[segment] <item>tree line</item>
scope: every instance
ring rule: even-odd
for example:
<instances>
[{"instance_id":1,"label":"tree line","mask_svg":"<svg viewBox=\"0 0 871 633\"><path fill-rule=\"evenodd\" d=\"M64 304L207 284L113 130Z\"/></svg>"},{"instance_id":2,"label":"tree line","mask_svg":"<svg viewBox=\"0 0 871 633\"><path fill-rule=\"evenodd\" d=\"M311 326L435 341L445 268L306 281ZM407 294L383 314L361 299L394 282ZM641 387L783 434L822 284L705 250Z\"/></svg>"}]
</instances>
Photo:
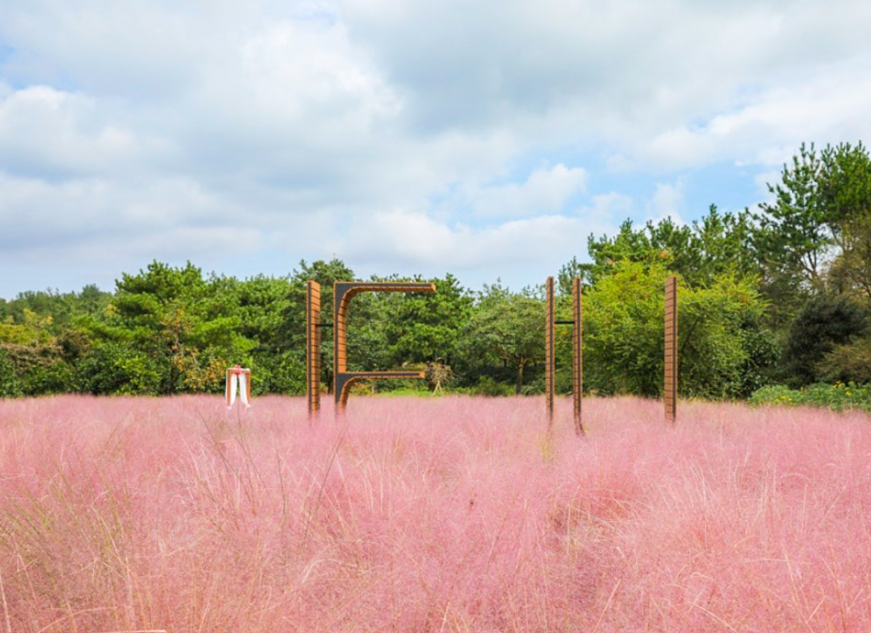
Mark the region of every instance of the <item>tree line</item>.
<instances>
[{"instance_id":1,"label":"tree line","mask_svg":"<svg viewBox=\"0 0 871 633\"><path fill-rule=\"evenodd\" d=\"M704 217L686 226L667 219L637 227L627 220L615 236L588 237L589 262L568 261L558 273L557 318L570 318L571 278L581 275L584 289L584 380L587 391L603 394L630 393L657 397L662 391L663 342L662 329L664 279L677 274L680 287L680 388L683 396L744 399L763 386L780 384L798 387L819 382L871 382L871 159L862 143L817 148L805 145L783 168L779 184L770 186L772 201L735 213L719 211L713 204ZM323 321L331 321L331 283L356 277L343 261L336 260L304 262L285 277L260 276L244 279L208 273L190 263L177 268L157 261L135 274L123 273L112 293L88 285L79 292L28 291L11 300L0 300L0 397L28 396L66 392L159 395L222 391L225 368L238 363L252 368L254 393L303 394L305 387L304 283L311 278L323 286ZM414 389L498 395L540 393L544 387L543 285L514 291L497 282L473 292L448 273L443 278L372 277L376 280L434 281L436 295L365 294L355 298L350 311L348 350L351 370L426 368L427 382L382 383L360 387L368 390ZM571 331L561 326L557 331L557 390L565 393L571 389ZM324 330L323 385L332 382L331 331Z\"/></svg>"}]
</instances>

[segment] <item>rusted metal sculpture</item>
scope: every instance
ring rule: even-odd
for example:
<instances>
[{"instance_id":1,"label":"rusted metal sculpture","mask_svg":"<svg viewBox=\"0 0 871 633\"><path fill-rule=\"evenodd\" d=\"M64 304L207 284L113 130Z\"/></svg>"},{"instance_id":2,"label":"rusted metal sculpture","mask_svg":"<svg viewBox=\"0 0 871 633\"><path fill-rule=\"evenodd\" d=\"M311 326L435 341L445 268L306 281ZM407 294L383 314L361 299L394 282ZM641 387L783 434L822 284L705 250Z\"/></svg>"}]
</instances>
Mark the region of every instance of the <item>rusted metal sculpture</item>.
<instances>
[{"instance_id":1,"label":"rusted metal sculpture","mask_svg":"<svg viewBox=\"0 0 871 633\"><path fill-rule=\"evenodd\" d=\"M555 375L555 325L573 325L572 346L573 352L572 361L573 383L573 413L575 430L578 435L583 435L585 431L582 423L581 411L583 378L582 336L583 332L582 317L582 283L579 277L574 278L572 284L572 320L555 320L554 283L554 277L548 277L546 284L546 305L545 344L546 348L545 373L546 405L549 429L552 425L554 416Z\"/></svg>"},{"instance_id":2,"label":"rusted metal sculpture","mask_svg":"<svg viewBox=\"0 0 871 633\"><path fill-rule=\"evenodd\" d=\"M554 295L554 279L551 275L546 281L546 308L545 331L545 376L546 408L549 430L552 426L554 414L555 370L555 318Z\"/></svg>"},{"instance_id":3,"label":"rusted metal sculpture","mask_svg":"<svg viewBox=\"0 0 871 633\"><path fill-rule=\"evenodd\" d=\"M573 348L573 410L575 430L578 435L584 435L585 432L582 421L583 362L583 352L582 348L583 332L582 305L582 279L576 276L572 283L572 310L573 330L572 334Z\"/></svg>"},{"instance_id":4,"label":"rusted metal sculpture","mask_svg":"<svg viewBox=\"0 0 871 633\"><path fill-rule=\"evenodd\" d=\"M321 340L319 326L321 306L321 292L319 283L310 280L306 282L306 390L309 416L320 410L320 344Z\"/></svg>"},{"instance_id":5,"label":"rusted metal sculpture","mask_svg":"<svg viewBox=\"0 0 871 633\"><path fill-rule=\"evenodd\" d=\"M333 333L334 355L333 389L337 413L346 407L351 385L356 381L366 379L425 379L425 371L394 371L350 372L347 367L347 314L350 301L355 295L364 292L417 292L432 293L436 291L435 284L423 282L335 282L333 289Z\"/></svg>"},{"instance_id":6,"label":"rusted metal sculpture","mask_svg":"<svg viewBox=\"0 0 871 633\"><path fill-rule=\"evenodd\" d=\"M665 362L664 375L664 404L665 418L667 422L675 423L676 419L678 384L678 314L677 291L677 277L671 276L666 279L665 288L664 333L664 358Z\"/></svg>"}]
</instances>

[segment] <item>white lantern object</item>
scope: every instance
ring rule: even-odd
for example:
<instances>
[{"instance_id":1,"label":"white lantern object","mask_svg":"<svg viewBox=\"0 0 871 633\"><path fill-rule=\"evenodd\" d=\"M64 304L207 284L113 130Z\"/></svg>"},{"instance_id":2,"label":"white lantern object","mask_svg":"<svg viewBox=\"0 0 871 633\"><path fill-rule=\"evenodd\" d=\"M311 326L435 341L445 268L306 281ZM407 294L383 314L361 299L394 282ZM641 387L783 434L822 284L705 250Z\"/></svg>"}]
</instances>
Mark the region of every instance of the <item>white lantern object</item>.
<instances>
[{"instance_id":1,"label":"white lantern object","mask_svg":"<svg viewBox=\"0 0 871 633\"><path fill-rule=\"evenodd\" d=\"M231 408L235 402L236 397L237 387L240 394L240 399L246 408L250 407L251 370L247 368L243 368L239 364L227 369L226 378L226 386L225 391L227 407Z\"/></svg>"}]
</instances>

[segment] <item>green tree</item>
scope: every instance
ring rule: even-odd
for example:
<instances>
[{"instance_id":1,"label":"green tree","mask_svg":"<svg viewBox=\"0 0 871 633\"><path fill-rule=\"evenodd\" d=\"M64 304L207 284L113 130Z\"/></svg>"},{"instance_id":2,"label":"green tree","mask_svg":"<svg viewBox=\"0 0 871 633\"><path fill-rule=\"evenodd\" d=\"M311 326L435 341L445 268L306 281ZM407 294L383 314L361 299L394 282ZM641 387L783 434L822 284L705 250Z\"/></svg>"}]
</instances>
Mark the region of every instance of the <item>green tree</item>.
<instances>
[{"instance_id":1,"label":"green tree","mask_svg":"<svg viewBox=\"0 0 871 633\"><path fill-rule=\"evenodd\" d=\"M486 375L488 368L496 370L494 378L499 379L513 374L516 394L521 394L529 370L544 361L544 301L531 290L515 294L498 283L484 287L478 298L461 338L462 360L465 375L470 378Z\"/></svg>"},{"instance_id":2,"label":"green tree","mask_svg":"<svg viewBox=\"0 0 871 633\"><path fill-rule=\"evenodd\" d=\"M775 306L788 317L794 315L812 294L826 291L862 293L865 298L871 298L871 158L861 142L854 146L847 143L834 146L827 146L820 152L803 144L790 165L783 165L780 184L768 186L775 197L774 202L761 204L761 210L754 217L758 224L754 239L763 269L763 290Z\"/></svg>"},{"instance_id":3,"label":"green tree","mask_svg":"<svg viewBox=\"0 0 871 633\"><path fill-rule=\"evenodd\" d=\"M55 326L51 315L43 316L24 307L20 323L15 323L11 316L0 324L0 350L6 360L14 369L14 387L9 388L10 394L18 390L24 395L38 395L66 390L63 378L69 371L69 367L64 361L61 347L55 334Z\"/></svg>"},{"instance_id":4,"label":"green tree","mask_svg":"<svg viewBox=\"0 0 871 633\"><path fill-rule=\"evenodd\" d=\"M830 362L825 371L820 365L824 358L836 349L840 348L836 357L846 361L850 356L848 349L850 343L866 334L871 324L871 312L868 307L845 295L820 293L806 303L790 326L783 358L784 368L787 374L787 382L796 387L804 386L836 373Z\"/></svg>"},{"instance_id":5,"label":"green tree","mask_svg":"<svg viewBox=\"0 0 871 633\"><path fill-rule=\"evenodd\" d=\"M79 390L96 395L112 394L125 395L158 395L165 392L165 370L157 360L144 351L133 347L128 341L99 341L88 349L76 364L74 379Z\"/></svg>"},{"instance_id":6,"label":"green tree","mask_svg":"<svg viewBox=\"0 0 871 633\"><path fill-rule=\"evenodd\" d=\"M155 261L136 275L124 274L118 282L110 319L100 327L99 333L107 340L124 343L144 354L162 370L160 393L171 394L185 391L220 390L226 366L234 360L248 363L249 353L256 343L240 334L241 320L236 311L236 296L225 292L226 284L218 277L207 283L199 269L189 262L183 267L177 268Z\"/></svg>"},{"instance_id":7,"label":"green tree","mask_svg":"<svg viewBox=\"0 0 871 633\"><path fill-rule=\"evenodd\" d=\"M821 205L825 210L834 239L839 251L829 271L832 289L839 292L859 293L865 301L871 299L871 157L861 142L855 146L845 143L832 148L828 146L823 153L824 168L820 177L819 194Z\"/></svg>"},{"instance_id":8,"label":"green tree","mask_svg":"<svg viewBox=\"0 0 871 633\"><path fill-rule=\"evenodd\" d=\"M821 201L819 186L825 163L817 153L813 144L809 147L802 143L798 155L792 157L792 165L783 165L780 184L768 185L769 190L775 197L774 202L760 204L761 211L754 216L758 224L755 241L767 275L775 280L783 277L808 284L811 288L822 289L823 265L833 242L829 216Z\"/></svg>"},{"instance_id":9,"label":"green tree","mask_svg":"<svg viewBox=\"0 0 871 633\"><path fill-rule=\"evenodd\" d=\"M663 330L664 282L669 273L664 264L654 263L649 265L623 260L613 264L611 273L585 294L584 304L585 386L601 393L630 393L653 397L661 394L663 382L664 352ZM752 278L739 278L732 272L715 277L707 287L694 288L681 284L679 294L679 324L680 390L683 395L719 398L743 396L747 388L747 374L764 356L752 348L759 345L757 327L764 305L756 292Z\"/></svg>"},{"instance_id":10,"label":"green tree","mask_svg":"<svg viewBox=\"0 0 871 633\"><path fill-rule=\"evenodd\" d=\"M23 395L23 390L17 375L18 371L15 365L9 356L8 352L4 349L0 349L0 398L6 398L17 397Z\"/></svg>"},{"instance_id":11,"label":"green tree","mask_svg":"<svg viewBox=\"0 0 871 633\"><path fill-rule=\"evenodd\" d=\"M372 317L366 327L377 329L383 352L381 361L385 368L397 367L403 364L439 362L450 366L458 350L458 337L471 315L474 298L470 292L463 288L455 277L449 274L442 278L432 278L427 280L417 277L407 280L417 282L428 281L436 285L436 294L410 293L385 293L374 296ZM390 277L384 281L399 281L399 277Z\"/></svg>"},{"instance_id":12,"label":"green tree","mask_svg":"<svg viewBox=\"0 0 871 633\"><path fill-rule=\"evenodd\" d=\"M743 275L753 274L756 260L752 242L752 229L749 212L722 213L712 204L707 215L689 225L677 225L668 217L656 223L650 221L641 229L634 228L631 220L625 220L616 236L597 238L591 234L588 239L588 249L592 262L588 264L569 263L560 274L560 288L563 293L571 292L569 274L576 275L582 270L586 282L593 286L602 278L610 274L615 263L626 260L648 264L663 264L670 271L679 275L691 286L707 286L718 276L730 271Z\"/></svg>"}]
</instances>

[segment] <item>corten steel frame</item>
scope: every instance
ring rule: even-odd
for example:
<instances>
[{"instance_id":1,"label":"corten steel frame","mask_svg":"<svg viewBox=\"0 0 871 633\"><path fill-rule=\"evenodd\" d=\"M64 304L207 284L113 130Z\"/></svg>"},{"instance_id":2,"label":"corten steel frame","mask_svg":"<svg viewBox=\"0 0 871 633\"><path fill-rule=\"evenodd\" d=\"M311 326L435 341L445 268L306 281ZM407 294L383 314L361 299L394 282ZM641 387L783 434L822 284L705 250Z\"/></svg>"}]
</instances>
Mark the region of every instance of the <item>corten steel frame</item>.
<instances>
[{"instance_id":1,"label":"corten steel frame","mask_svg":"<svg viewBox=\"0 0 871 633\"><path fill-rule=\"evenodd\" d=\"M583 351L582 347L583 333L582 304L582 281L580 277L575 277L572 283L573 351L573 409L575 430L578 435L584 435L585 432L582 421L583 361Z\"/></svg>"},{"instance_id":2,"label":"corten steel frame","mask_svg":"<svg viewBox=\"0 0 871 633\"><path fill-rule=\"evenodd\" d=\"M572 284L572 321L555 321L554 292L554 277L548 277L546 284L546 320L545 333L546 355L546 400L548 423L552 427L554 414L555 372L555 324L569 324L573 326L572 339L573 356L572 360L573 382L573 414L576 434L581 435L585 433L582 422L581 411L583 379L582 335L583 331L582 316L582 280L578 277L574 278Z\"/></svg>"},{"instance_id":3,"label":"corten steel frame","mask_svg":"<svg viewBox=\"0 0 871 633\"><path fill-rule=\"evenodd\" d=\"M321 340L319 327L321 304L321 295L320 286L316 281L306 281L306 387L309 416L320 410L320 346Z\"/></svg>"},{"instance_id":4,"label":"corten steel frame","mask_svg":"<svg viewBox=\"0 0 871 633\"><path fill-rule=\"evenodd\" d=\"M436 288L434 283L420 282L335 282L333 290L333 325L334 365L333 389L337 413L346 407L351 385L358 380L369 379L425 379L425 371L391 371L349 372L347 368L347 313L350 301L356 295L362 292L412 292L435 293Z\"/></svg>"},{"instance_id":5,"label":"corten steel frame","mask_svg":"<svg viewBox=\"0 0 871 633\"><path fill-rule=\"evenodd\" d=\"M676 276L669 276L665 284L664 339L664 358L665 362L664 377L664 405L666 421L673 423L676 421L676 416L678 385L678 323L677 280Z\"/></svg>"},{"instance_id":6,"label":"corten steel frame","mask_svg":"<svg viewBox=\"0 0 871 633\"><path fill-rule=\"evenodd\" d=\"M545 344L546 348L545 369L546 407L549 428L552 427L554 415L555 367L555 344L554 340L555 328L554 285L554 279L551 275L546 281L546 310L545 333Z\"/></svg>"}]
</instances>

